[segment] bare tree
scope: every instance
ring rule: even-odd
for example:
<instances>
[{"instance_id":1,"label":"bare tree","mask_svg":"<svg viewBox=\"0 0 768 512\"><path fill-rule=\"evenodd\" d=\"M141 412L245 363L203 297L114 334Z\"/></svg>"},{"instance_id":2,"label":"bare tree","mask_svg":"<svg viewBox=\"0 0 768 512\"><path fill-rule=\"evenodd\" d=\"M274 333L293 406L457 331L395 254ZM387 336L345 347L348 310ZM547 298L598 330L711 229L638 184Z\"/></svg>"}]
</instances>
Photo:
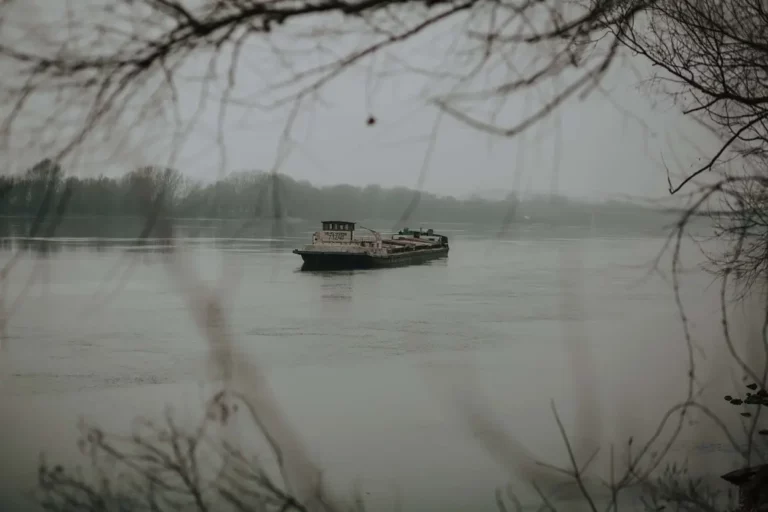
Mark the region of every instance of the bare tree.
<instances>
[{"instance_id":1,"label":"bare tree","mask_svg":"<svg viewBox=\"0 0 768 512\"><path fill-rule=\"evenodd\" d=\"M137 124L161 113L180 122L178 137L188 134L188 126L198 118L178 111L185 75L201 72L200 105L211 100L217 104L222 122L231 105L268 108L314 96L323 86L355 65L383 54L381 73L407 72L424 76L432 93L429 98L447 112L477 126L505 136L515 135L557 109L567 98L594 90L619 52L619 38L600 46L602 51L588 51L596 35L613 26L625 26L648 2L563 2L559 0L495 2L481 0L435 1L292 2L148 0L126 3L107 0L67 7L61 15L30 13L31 5L12 1L3 4L6 35L0 49L16 79L4 89L9 109L4 131L8 138L34 128L38 141L66 156L93 137L102 140L121 120ZM508 127L486 124L472 117L471 105L493 104L495 114L516 91L551 85L552 94L532 116ZM395 46L406 44L445 31L449 50L426 60L440 63L425 67L422 63L402 60ZM242 96L236 88L238 76L255 55L260 61L261 86ZM13 24L30 25L28 17L36 14L44 19L33 23L40 38L14 32ZM52 131L53 125L60 129L65 119L70 123L66 136ZM526 45L535 48L537 55L519 55ZM492 87L478 88L482 83L492 83ZM20 121L34 117L30 125Z\"/></svg>"},{"instance_id":2,"label":"bare tree","mask_svg":"<svg viewBox=\"0 0 768 512\"><path fill-rule=\"evenodd\" d=\"M316 98L324 85L363 62L371 65L371 74L407 73L423 76L427 99L448 114L477 128L504 137L514 136L557 111L570 97L581 98L597 90L610 68L634 53L653 66L651 74L643 77L679 101L684 113L707 125L724 140L722 146L706 155L706 162L669 187L672 194L681 191L686 183L736 156L763 154L766 140L765 41L766 12L762 0L706 0L702 2L669 0L497 1L432 1L294 2L143 0L128 3L98 0L56 12L30 11L35 3L4 2L5 37L0 36L0 52L15 78L3 88L8 110L3 132L7 142L34 133L39 144L62 157L90 141L125 137L126 127L158 116L177 121L176 132L168 144L182 142L209 103L217 108L221 124L232 106L265 109ZM502 121L511 114L504 107L516 94L534 90L541 95L540 107L523 120ZM398 47L417 44L430 34L451 45L427 58L404 58ZM246 89L238 88L238 79L258 58L259 68ZM192 90L199 94L197 110L190 116L184 97ZM15 26L35 26L34 38ZM33 13L43 19L31 22Z\"/></svg>"},{"instance_id":3,"label":"bare tree","mask_svg":"<svg viewBox=\"0 0 768 512\"><path fill-rule=\"evenodd\" d=\"M445 113L476 128L503 137L514 137L557 111L567 100L595 93L612 66L635 54L652 66L653 74L643 77L679 102L684 112L712 130L723 142L706 155L705 162L668 187L673 195L690 190L690 201L673 234L675 270L684 233L690 219L711 207L713 199L725 201L729 215L720 215L720 238L729 244L723 256L713 258L725 281L732 274L756 283L764 279L766 252L763 205L768 124L768 10L763 0L498 0L362 0L358 1L138 0L131 2L100 0L61 7L54 14L31 10L35 4L9 0L1 4L0 52L12 78L2 86L6 120L2 131L9 152L32 134L34 147L55 155L55 160L71 157L84 146L111 137L119 144L128 125L157 117L171 119L177 127L168 146L181 144L197 121L201 110L209 101L218 108L219 134L231 106L267 109L317 98L324 85L356 66L385 54L390 67L377 72L406 72L422 76L429 92L425 98ZM665 458L651 455L658 442L663 455L682 429L685 413L696 408L721 425L696 399L693 345L686 327L686 341L689 354L689 385L679 405L670 410L649 442L634 452L611 489L647 483ZM234 382L233 350L220 297L192 277L176 251L168 259L194 315L210 343L212 355L229 382ZM318 473L274 404L258 371L245 371L253 416L269 438L284 438L274 446L293 446L293 474L285 481L302 481L302 497L318 488ZM404 60L396 49L442 31L451 39L436 65ZM527 117L504 123L505 104L517 93L550 88L540 107ZM242 65L250 58L268 58L258 89L244 92L237 87ZM724 311L724 333L731 355L743 372L765 389L766 370L750 368L733 347ZM579 461L568 444L573 468L565 472L588 496L582 475L591 460ZM191 74L196 74L197 109L192 115L182 106ZM167 233L173 232L159 205L148 216L148 225L163 222ZM693 181L710 171L720 172L713 182L694 188ZM668 421L674 423L673 434L659 443ZM751 342L766 345L765 333ZM748 462L751 457L733 441Z\"/></svg>"},{"instance_id":4,"label":"bare tree","mask_svg":"<svg viewBox=\"0 0 768 512\"><path fill-rule=\"evenodd\" d=\"M211 510L253 511L307 511L306 507L286 491L287 484L270 472L262 459L251 457L227 442L215 432L236 420L241 397L220 392L209 402L201 422L191 430L180 427L168 409L164 424L157 424L149 420L139 419L130 435L123 436L107 433L92 425L81 423L81 437L78 443L81 453L87 457L89 465L74 470L58 465L51 466L43 458L38 470L37 499L46 511L139 511L194 510L200 512ZM270 455L279 457L279 452Z\"/></svg>"}]
</instances>

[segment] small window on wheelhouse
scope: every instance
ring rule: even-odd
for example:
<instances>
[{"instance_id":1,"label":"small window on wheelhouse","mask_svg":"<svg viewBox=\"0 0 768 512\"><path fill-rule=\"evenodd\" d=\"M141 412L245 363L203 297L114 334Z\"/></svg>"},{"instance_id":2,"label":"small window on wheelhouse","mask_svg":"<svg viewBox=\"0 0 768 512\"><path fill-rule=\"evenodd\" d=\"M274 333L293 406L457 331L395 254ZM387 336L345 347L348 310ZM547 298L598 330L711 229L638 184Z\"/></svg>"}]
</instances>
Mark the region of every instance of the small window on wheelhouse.
<instances>
[{"instance_id":1,"label":"small window on wheelhouse","mask_svg":"<svg viewBox=\"0 0 768 512\"><path fill-rule=\"evenodd\" d=\"M322 221L322 227L324 231L340 231L353 232L355 227L355 222L331 221Z\"/></svg>"}]
</instances>

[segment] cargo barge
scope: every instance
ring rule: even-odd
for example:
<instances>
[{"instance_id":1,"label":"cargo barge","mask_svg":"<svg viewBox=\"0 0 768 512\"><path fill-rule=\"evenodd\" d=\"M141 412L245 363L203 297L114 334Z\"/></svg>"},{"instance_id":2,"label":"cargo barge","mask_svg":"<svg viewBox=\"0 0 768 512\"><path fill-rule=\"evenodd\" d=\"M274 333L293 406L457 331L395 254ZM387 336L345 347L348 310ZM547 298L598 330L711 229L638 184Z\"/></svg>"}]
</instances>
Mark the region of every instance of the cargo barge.
<instances>
[{"instance_id":1,"label":"cargo barge","mask_svg":"<svg viewBox=\"0 0 768 512\"><path fill-rule=\"evenodd\" d=\"M296 249L292 252L301 256L303 260L302 270L336 270L361 269L402 266L416 264L447 256L449 250L448 237L434 233L433 229L415 231L406 228L388 237L384 237L376 231L364 228L372 233L372 236L358 236L355 231L356 223L345 221L322 221L322 230L314 233L312 237L312 243L300 249Z\"/></svg>"}]
</instances>

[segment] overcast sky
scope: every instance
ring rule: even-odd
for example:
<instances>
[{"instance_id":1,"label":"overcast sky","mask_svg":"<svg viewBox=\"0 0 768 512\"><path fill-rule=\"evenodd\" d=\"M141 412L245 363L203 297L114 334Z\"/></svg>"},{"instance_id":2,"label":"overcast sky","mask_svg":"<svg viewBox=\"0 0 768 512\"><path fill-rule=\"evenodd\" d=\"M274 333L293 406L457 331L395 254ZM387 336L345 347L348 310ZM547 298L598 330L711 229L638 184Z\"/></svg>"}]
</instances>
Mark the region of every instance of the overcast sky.
<instances>
[{"instance_id":1,"label":"overcast sky","mask_svg":"<svg viewBox=\"0 0 768 512\"><path fill-rule=\"evenodd\" d=\"M419 187L421 169L425 169L423 190L460 196L477 191L496 190L530 192L555 192L576 197L613 198L625 195L639 197L665 197L667 185L664 163L676 171L692 169L698 157L695 147L707 147L714 142L681 115L678 108L638 87L638 75L624 66L617 66L603 82L604 93L596 92L582 102L575 98L536 127L512 139L494 138L447 116L439 117L436 107L428 105L420 81L405 74L377 82L378 88L372 93L370 79L364 72L347 72L322 90L322 102L306 103L292 127L288 157L278 160L280 140L290 109L268 111L234 105L228 108L222 138L217 137L218 107L213 104L203 112L173 165L191 176L207 180L237 170L273 170L278 162L279 172L320 185L338 184ZM156 124L124 130L133 143L124 145L118 154L87 150L80 153L76 164L69 164L70 172L119 174L139 165L164 164L171 153L172 127ZM249 61L247 51L238 74L238 91L258 90L268 67L256 52ZM533 91L515 96L505 118L510 124L533 112L540 103ZM190 91L180 102L183 114L190 119L196 108L198 95ZM39 156L26 154L13 163L21 169ZM226 147L223 163L217 142L222 139ZM365 123L370 113L378 120L372 127ZM430 154L431 133L438 134ZM433 42L432 52L440 52Z\"/></svg>"},{"instance_id":2,"label":"overcast sky","mask_svg":"<svg viewBox=\"0 0 768 512\"><path fill-rule=\"evenodd\" d=\"M547 192L554 189L566 195L602 198L624 195L661 197L668 193L664 162L673 169L677 160L685 166L698 157L690 139L701 147L709 141L668 102L654 105L653 99L633 85L634 76L624 72L623 82L612 78L606 84L610 97L597 92L585 101L574 100L562 110L529 131L511 139L490 136L447 116L438 117L438 110L418 99L397 101L383 94L370 109L378 122L367 127L368 110L363 87L355 76L340 80L325 97L332 100L331 106L316 108L314 116L300 117L295 126L297 143L280 166L281 172L322 185L341 183L417 187L422 165L427 165L423 189L442 194L462 195L478 190L513 190ZM226 136L229 169L271 169L275 161L282 119L245 111L241 122L233 122ZM218 161L214 136L200 134L188 148L179 166L195 176L210 176ZM436 123L436 137L431 159L425 160ZM519 97L521 102L533 101L528 95Z\"/></svg>"},{"instance_id":3,"label":"overcast sky","mask_svg":"<svg viewBox=\"0 0 768 512\"><path fill-rule=\"evenodd\" d=\"M315 107L294 122L290 149L279 165L280 172L321 185L338 184L417 187L434 129L437 133L431 159L427 160L423 188L431 192L461 196L479 190L514 190L546 193L554 188L564 195L595 198L617 197L622 195L664 197L668 186L663 161L675 170L697 159L694 144L705 146L709 141L668 102L657 105L633 84L634 74L620 81L613 77L606 84L610 97L597 92L585 101L574 100L549 119L513 139L493 137L446 116L439 118L437 109L418 98L397 100L383 93L368 109L364 87L356 75L341 79L322 96L331 104ZM227 171L274 169L287 111L269 112L231 106L225 133ZM191 176L209 180L219 175L220 153L217 145L215 108L210 110L203 117L179 156L176 166ZM168 153L168 138L152 136L105 167L95 160L92 169L107 169L108 174L123 172L134 165L164 161ZM365 124L370 110L378 122L372 126Z\"/></svg>"}]
</instances>

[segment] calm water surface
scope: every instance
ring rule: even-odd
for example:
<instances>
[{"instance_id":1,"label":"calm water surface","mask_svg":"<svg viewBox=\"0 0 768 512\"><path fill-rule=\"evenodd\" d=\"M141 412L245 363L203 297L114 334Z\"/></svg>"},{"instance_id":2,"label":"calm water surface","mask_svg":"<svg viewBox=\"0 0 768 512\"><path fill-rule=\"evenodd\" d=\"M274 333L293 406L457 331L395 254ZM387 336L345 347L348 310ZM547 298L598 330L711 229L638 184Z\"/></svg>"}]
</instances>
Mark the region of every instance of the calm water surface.
<instances>
[{"instance_id":1,"label":"calm water surface","mask_svg":"<svg viewBox=\"0 0 768 512\"><path fill-rule=\"evenodd\" d=\"M404 502L420 509L480 510L492 506L494 486L514 479L470 436L457 415L439 401L441 378L464 379L482 393L495 412L499 424L536 455L552 463L565 462L549 403L554 398L569 430L578 422L578 413L594 399L599 406L588 411L596 430L580 434L598 443L646 433L664 409L681 397L687 354L670 284L662 275L649 274L649 265L665 242L661 232L539 227L519 228L501 240L469 226L441 226L452 242L449 258L425 265L394 269L325 273L300 273L300 258L289 252L309 239L313 226L297 226L277 232L223 233L207 225L187 224L183 249L209 284L224 279L227 317L240 354L267 368L275 394L331 480L349 483L359 478L373 503L390 503L396 487ZM27 250L11 274L3 295L10 317L3 353L3 427L0 459L16 461L3 470L16 476L33 474L39 450L68 458L76 439L76 420L82 415L110 429L126 430L134 416L159 414L166 404L193 418L206 395L200 388L211 375L206 345L154 242L137 250L126 237L85 237L82 231L53 240L46 253ZM685 299L701 345L714 337L718 307L707 276L692 269L685 277ZM0 261L4 265L24 241L5 239Z\"/></svg>"}]
</instances>

